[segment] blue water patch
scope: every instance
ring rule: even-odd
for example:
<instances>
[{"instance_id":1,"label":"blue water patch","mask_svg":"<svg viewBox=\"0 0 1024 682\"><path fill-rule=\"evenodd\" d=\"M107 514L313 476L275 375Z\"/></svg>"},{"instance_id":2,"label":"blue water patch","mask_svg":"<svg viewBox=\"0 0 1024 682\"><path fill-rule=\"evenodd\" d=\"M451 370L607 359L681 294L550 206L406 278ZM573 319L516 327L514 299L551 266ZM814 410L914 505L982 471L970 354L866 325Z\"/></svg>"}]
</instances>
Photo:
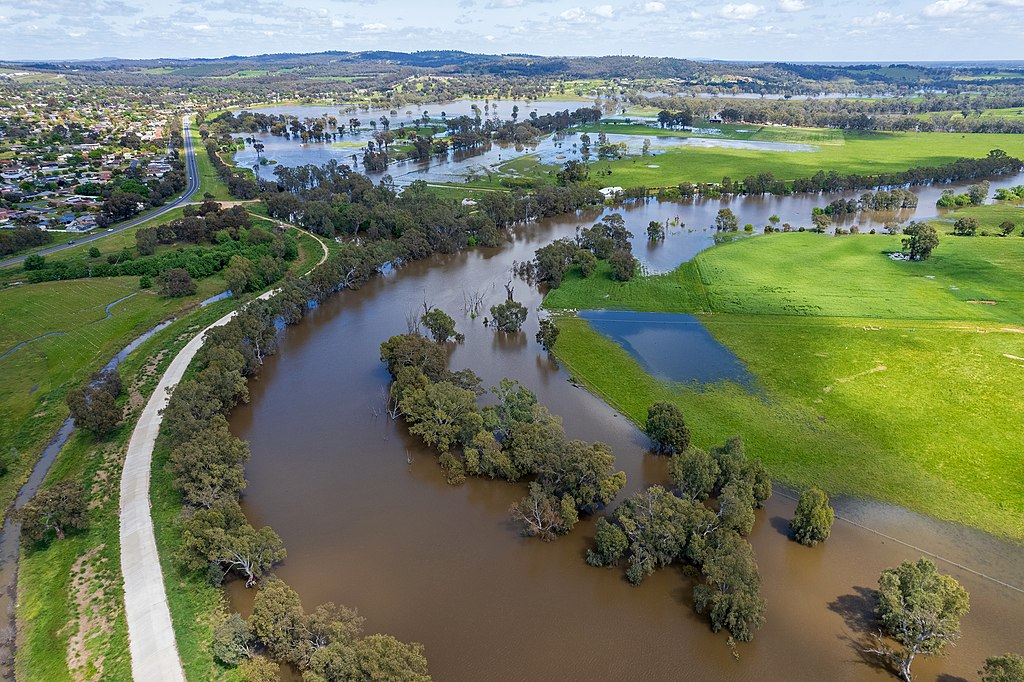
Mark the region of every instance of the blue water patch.
<instances>
[{"instance_id":1,"label":"blue water patch","mask_svg":"<svg viewBox=\"0 0 1024 682\"><path fill-rule=\"evenodd\" d=\"M109 304L105 307L106 319L108 319L112 317L111 309L119 303L124 301L137 295L139 292L135 292L113 302Z\"/></svg>"},{"instance_id":2,"label":"blue water patch","mask_svg":"<svg viewBox=\"0 0 1024 682\"><path fill-rule=\"evenodd\" d=\"M63 335L65 332L50 332L19 343L5 352L0 357L0 361L20 348L26 345L51 336Z\"/></svg>"},{"instance_id":3,"label":"blue water patch","mask_svg":"<svg viewBox=\"0 0 1024 682\"><path fill-rule=\"evenodd\" d=\"M578 312L579 317L586 320L593 329L617 342L651 375L663 380L684 383L712 383L725 380L732 381L751 389L754 383L754 378L735 354L716 340L695 316L683 314L647 313L630 311L599 310Z\"/></svg>"},{"instance_id":4,"label":"blue water patch","mask_svg":"<svg viewBox=\"0 0 1024 682\"><path fill-rule=\"evenodd\" d=\"M200 307L205 307L213 303L223 300L232 296L233 294L232 290L229 289L219 294L213 296L205 300L200 303Z\"/></svg>"}]
</instances>

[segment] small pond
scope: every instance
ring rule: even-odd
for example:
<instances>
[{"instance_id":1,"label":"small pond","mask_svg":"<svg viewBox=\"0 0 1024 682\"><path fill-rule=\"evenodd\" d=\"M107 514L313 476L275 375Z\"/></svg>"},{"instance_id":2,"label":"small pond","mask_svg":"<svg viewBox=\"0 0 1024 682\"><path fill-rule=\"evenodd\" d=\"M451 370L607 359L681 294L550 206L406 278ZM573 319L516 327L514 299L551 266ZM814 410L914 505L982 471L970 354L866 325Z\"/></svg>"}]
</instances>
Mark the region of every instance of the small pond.
<instances>
[{"instance_id":1,"label":"small pond","mask_svg":"<svg viewBox=\"0 0 1024 682\"><path fill-rule=\"evenodd\" d=\"M578 316L586 320L592 328L617 342L650 374L660 379L673 382L706 384L722 381L732 381L750 388L755 380L739 359L727 348L716 340L695 316L686 314L649 313L617 310L579 311Z\"/></svg>"}]
</instances>

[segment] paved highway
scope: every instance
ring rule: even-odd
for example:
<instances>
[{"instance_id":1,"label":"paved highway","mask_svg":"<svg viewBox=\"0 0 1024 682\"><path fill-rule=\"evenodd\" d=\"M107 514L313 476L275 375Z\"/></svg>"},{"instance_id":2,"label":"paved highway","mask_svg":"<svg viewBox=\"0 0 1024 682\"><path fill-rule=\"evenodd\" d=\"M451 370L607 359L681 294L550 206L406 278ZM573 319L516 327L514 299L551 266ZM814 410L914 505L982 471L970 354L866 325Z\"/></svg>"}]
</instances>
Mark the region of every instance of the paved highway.
<instances>
[{"instance_id":1,"label":"paved highway","mask_svg":"<svg viewBox=\"0 0 1024 682\"><path fill-rule=\"evenodd\" d=\"M190 133L190 118L186 116L182 118L184 145L186 160L187 187L185 191L175 200L145 215L121 223L109 230L105 230L91 235L78 238L72 237L74 244L63 244L55 246L36 252L39 256L54 253L75 246L93 241L117 232L135 227L190 202L193 196L198 192L200 185L197 160L193 143ZM21 256L0 262L0 267L16 264L24 260L28 256Z\"/></svg>"}]
</instances>

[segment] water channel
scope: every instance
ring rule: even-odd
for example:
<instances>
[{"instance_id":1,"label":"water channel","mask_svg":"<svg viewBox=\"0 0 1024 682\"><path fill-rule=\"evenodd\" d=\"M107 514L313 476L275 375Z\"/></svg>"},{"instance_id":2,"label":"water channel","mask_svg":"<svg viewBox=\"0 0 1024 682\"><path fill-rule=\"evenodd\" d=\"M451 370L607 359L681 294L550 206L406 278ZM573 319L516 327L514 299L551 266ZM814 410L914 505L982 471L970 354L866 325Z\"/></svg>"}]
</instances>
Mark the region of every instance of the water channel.
<instances>
[{"instance_id":1,"label":"water channel","mask_svg":"<svg viewBox=\"0 0 1024 682\"><path fill-rule=\"evenodd\" d=\"M299 592L307 609L328 600L359 608L369 629L424 643L434 678L447 681L731 679L882 680L894 678L860 651L870 627L870 594L880 571L928 550L1001 581L996 582L944 561L938 563L969 589L973 608L963 622L963 640L944 658L914 662L919 679L974 679L986 656L1020 649L1024 614L1024 549L975 531L931 520L898 508L853 500L838 501L839 512L863 525L839 521L828 543L810 550L787 539L784 531L795 504L781 493L772 497L750 536L761 572L768 606L767 624L734 660L723 633L712 634L705 618L692 611L692 582L677 568L663 569L638 588L628 585L621 569L592 569L582 559L592 540L593 519L586 519L568 536L549 544L521 537L508 519L507 508L524 494L524 487L476 478L457 488L444 483L434 454L385 415L383 396L389 377L379 360L379 342L406 329L406 314L428 303L452 314L466 340L451 351L451 368L472 367L489 386L508 376L521 382L563 420L569 437L608 442L629 482L619 499L647 485L667 482L665 459L649 454L643 433L598 398L569 382L569 376L534 342L538 316L532 312L519 336L500 336L463 310L470 293L484 293L486 308L503 300L512 263L529 259L536 248L594 221L601 211L552 219L517 229L513 241L499 249L478 249L414 263L328 301L283 335L279 351L250 386L251 401L232 413L231 430L252 445L243 505L254 525L272 524L288 548L288 559L276 572ZM635 252L650 270L667 270L713 243L709 226L721 201L650 202L624 208L627 225L637 236ZM807 216L823 197L748 198L729 204L743 221L762 225L773 212L788 222ZM649 247L642 239L648 221L675 218L697 229L674 228L663 245ZM514 297L534 312L543 298L537 289L517 280ZM247 613L253 593L234 582L229 588L234 608ZM919 215L933 215L938 188L922 188ZM1020 176L999 184L1021 184Z\"/></svg>"}]
</instances>

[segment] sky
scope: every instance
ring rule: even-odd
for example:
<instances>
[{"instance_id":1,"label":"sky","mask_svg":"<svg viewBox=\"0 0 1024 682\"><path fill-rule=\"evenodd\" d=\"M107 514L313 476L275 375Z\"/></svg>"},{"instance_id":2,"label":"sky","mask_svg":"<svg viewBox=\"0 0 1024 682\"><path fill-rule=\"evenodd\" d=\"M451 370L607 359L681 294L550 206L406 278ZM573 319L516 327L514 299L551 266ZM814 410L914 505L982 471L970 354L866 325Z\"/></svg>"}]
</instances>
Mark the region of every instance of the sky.
<instances>
[{"instance_id":1,"label":"sky","mask_svg":"<svg viewBox=\"0 0 1024 682\"><path fill-rule=\"evenodd\" d=\"M19 60L118 58L187 58L291 52L452 49L483 53L526 53L542 55L599 55L618 54L732 60L800 61L939 61L1024 59L1024 0L860 0L851 3L820 0L735 0L731 2L684 0L450 0L125 0L0 0L0 59Z\"/></svg>"}]
</instances>

